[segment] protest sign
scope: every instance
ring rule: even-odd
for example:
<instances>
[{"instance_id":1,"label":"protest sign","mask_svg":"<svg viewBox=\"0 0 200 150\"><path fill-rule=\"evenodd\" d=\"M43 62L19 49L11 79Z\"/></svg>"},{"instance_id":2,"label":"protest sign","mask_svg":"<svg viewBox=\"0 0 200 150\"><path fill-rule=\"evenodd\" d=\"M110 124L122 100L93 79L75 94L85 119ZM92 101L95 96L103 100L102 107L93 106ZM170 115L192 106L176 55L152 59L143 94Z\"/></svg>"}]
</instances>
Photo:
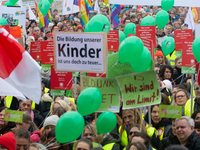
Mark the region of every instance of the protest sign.
<instances>
[{"instance_id":1,"label":"protest sign","mask_svg":"<svg viewBox=\"0 0 200 150\"><path fill-rule=\"evenodd\" d=\"M136 26L136 36L142 39L149 39L153 41L153 48L156 48L156 38L155 34L156 36L155 30L155 26Z\"/></svg>"},{"instance_id":2,"label":"protest sign","mask_svg":"<svg viewBox=\"0 0 200 150\"><path fill-rule=\"evenodd\" d=\"M107 36L108 47L108 51L118 51L119 47L119 31L110 30Z\"/></svg>"},{"instance_id":3,"label":"protest sign","mask_svg":"<svg viewBox=\"0 0 200 150\"><path fill-rule=\"evenodd\" d=\"M39 41L32 41L30 45L30 54L34 60L39 61L41 61L41 42Z\"/></svg>"},{"instance_id":4,"label":"protest sign","mask_svg":"<svg viewBox=\"0 0 200 150\"><path fill-rule=\"evenodd\" d=\"M141 1L137 0L109 0L110 5L111 4L115 4L130 5L144 5L155 6L153 5L157 6L160 6L161 4L161 0L139 0ZM174 5L175 6L181 6L190 7L188 6L195 7L200 7L200 3L197 3L197 0L189 0L191 1L185 0L175 0Z\"/></svg>"},{"instance_id":5,"label":"protest sign","mask_svg":"<svg viewBox=\"0 0 200 150\"><path fill-rule=\"evenodd\" d=\"M10 34L15 38L21 38L21 30L19 26L13 26L15 27L10 27Z\"/></svg>"},{"instance_id":6,"label":"protest sign","mask_svg":"<svg viewBox=\"0 0 200 150\"><path fill-rule=\"evenodd\" d=\"M82 76L83 87L84 89L88 87L95 87L99 89L101 91L102 95L102 103L100 107L97 111L98 112L110 111L115 112L119 112L120 100L119 90L118 87L116 79L102 78L98 78L92 77Z\"/></svg>"},{"instance_id":7,"label":"protest sign","mask_svg":"<svg viewBox=\"0 0 200 150\"><path fill-rule=\"evenodd\" d=\"M177 51L181 51L182 49L182 42L185 41L192 41L193 39L193 33L192 29L189 29L185 30L175 30L174 32L175 46L175 50Z\"/></svg>"},{"instance_id":8,"label":"protest sign","mask_svg":"<svg viewBox=\"0 0 200 150\"><path fill-rule=\"evenodd\" d=\"M51 89L64 90L71 90L72 84L72 72L56 72L54 69L54 65L52 65L51 68Z\"/></svg>"},{"instance_id":9,"label":"protest sign","mask_svg":"<svg viewBox=\"0 0 200 150\"><path fill-rule=\"evenodd\" d=\"M87 76L93 77L97 77L106 78L106 73L87 73Z\"/></svg>"},{"instance_id":10,"label":"protest sign","mask_svg":"<svg viewBox=\"0 0 200 150\"><path fill-rule=\"evenodd\" d=\"M58 71L79 72L92 72L101 73L106 71L106 66L107 44L107 36L105 32L97 33L75 33L58 32L54 33L54 42L55 52L54 50L55 58L55 70Z\"/></svg>"},{"instance_id":11,"label":"protest sign","mask_svg":"<svg viewBox=\"0 0 200 150\"><path fill-rule=\"evenodd\" d=\"M5 109L5 114L4 119L5 121L18 122L22 123L23 117L23 111L10 110L6 109Z\"/></svg>"},{"instance_id":12,"label":"protest sign","mask_svg":"<svg viewBox=\"0 0 200 150\"><path fill-rule=\"evenodd\" d=\"M183 41L182 44L182 65L181 69L182 73L191 74L195 74L196 72L196 63L195 58L193 54L192 47L193 41Z\"/></svg>"},{"instance_id":13,"label":"protest sign","mask_svg":"<svg viewBox=\"0 0 200 150\"><path fill-rule=\"evenodd\" d=\"M122 93L123 101L123 109L127 109L140 107L153 105L158 104L161 102L160 90L159 87L156 75L154 71L147 71L145 72L137 73L116 77L118 84Z\"/></svg>"},{"instance_id":14,"label":"protest sign","mask_svg":"<svg viewBox=\"0 0 200 150\"><path fill-rule=\"evenodd\" d=\"M54 64L54 45L53 41L41 41L41 62L42 70L49 70L51 69L51 65Z\"/></svg>"},{"instance_id":15,"label":"protest sign","mask_svg":"<svg viewBox=\"0 0 200 150\"><path fill-rule=\"evenodd\" d=\"M134 73L134 72L129 63L119 63L118 58L118 53L110 55L107 58L107 78L114 78L118 76L126 75L127 74Z\"/></svg>"},{"instance_id":16,"label":"protest sign","mask_svg":"<svg viewBox=\"0 0 200 150\"><path fill-rule=\"evenodd\" d=\"M159 117L162 118L181 118L182 114L182 108L181 106L169 105L159 105Z\"/></svg>"},{"instance_id":17,"label":"protest sign","mask_svg":"<svg viewBox=\"0 0 200 150\"><path fill-rule=\"evenodd\" d=\"M26 16L26 7L12 7L0 6L0 17L2 17L6 19L8 23L9 26L11 27L20 25L23 29L24 33L23 31L24 36L26 33L26 28L25 24L26 20L25 22Z\"/></svg>"}]
</instances>

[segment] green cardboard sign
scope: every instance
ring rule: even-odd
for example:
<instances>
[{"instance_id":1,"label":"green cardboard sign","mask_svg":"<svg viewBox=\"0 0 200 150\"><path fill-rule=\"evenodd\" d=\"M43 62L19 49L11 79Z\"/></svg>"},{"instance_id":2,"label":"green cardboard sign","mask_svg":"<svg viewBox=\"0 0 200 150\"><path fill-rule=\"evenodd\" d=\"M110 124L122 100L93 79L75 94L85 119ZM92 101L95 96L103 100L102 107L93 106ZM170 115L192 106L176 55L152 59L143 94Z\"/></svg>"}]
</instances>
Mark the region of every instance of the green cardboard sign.
<instances>
[{"instance_id":1,"label":"green cardboard sign","mask_svg":"<svg viewBox=\"0 0 200 150\"><path fill-rule=\"evenodd\" d=\"M114 78L118 76L126 75L127 74L134 73L134 72L129 63L126 63L122 64L118 62L118 53L110 55L107 58L107 78Z\"/></svg>"},{"instance_id":2,"label":"green cardboard sign","mask_svg":"<svg viewBox=\"0 0 200 150\"><path fill-rule=\"evenodd\" d=\"M23 117L23 111L19 111L11 110L6 109L5 112L4 120L6 121L17 122L22 123Z\"/></svg>"},{"instance_id":3,"label":"green cardboard sign","mask_svg":"<svg viewBox=\"0 0 200 150\"><path fill-rule=\"evenodd\" d=\"M95 87L99 89L101 91L102 95L102 103L100 107L97 111L98 112L110 111L115 112L119 112L120 100L119 90L118 85L116 79L100 78L84 76L82 76L83 87L84 89L88 87Z\"/></svg>"},{"instance_id":4,"label":"green cardboard sign","mask_svg":"<svg viewBox=\"0 0 200 150\"><path fill-rule=\"evenodd\" d=\"M145 71L147 72L143 72L126 75L118 77L116 77L118 84L122 93L123 101L123 109L135 108L140 107L153 105L158 104L160 104L161 100L160 91L156 75L154 71Z\"/></svg>"},{"instance_id":5,"label":"green cardboard sign","mask_svg":"<svg viewBox=\"0 0 200 150\"><path fill-rule=\"evenodd\" d=\"M65 94L65 90L57 90L51 89L50 93L51 93L52 96L64 96Z\"/></svg>"},{"instance_id":6,"label":"green cardboard sign","mask_svg":"<svg viewBox=\"0 0 200 150\"><path fill-rule=\"evenodd\" d=\"M168 105L159 105L159 117L164 118L181 118L182 114L182 106Z\"/></svg>"},{"instance_id":7,"label":"green cardboard sign","mask_svg":"<svg viewBox=\"0 0 200 150\"><path fill-rule=\"evenodd\" d=\"M181 71L182 73L187 74L196 74L196 67L186 67L182 66Z\"/></svg>"}]
</instances>

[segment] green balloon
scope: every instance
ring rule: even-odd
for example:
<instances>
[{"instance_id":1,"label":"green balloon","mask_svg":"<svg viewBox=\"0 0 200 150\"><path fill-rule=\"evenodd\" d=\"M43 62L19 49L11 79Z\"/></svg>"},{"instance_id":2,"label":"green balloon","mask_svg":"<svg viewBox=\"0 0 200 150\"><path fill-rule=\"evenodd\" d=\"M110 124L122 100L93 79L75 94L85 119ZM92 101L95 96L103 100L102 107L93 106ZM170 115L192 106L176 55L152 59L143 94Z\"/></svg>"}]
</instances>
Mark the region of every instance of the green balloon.
<instances>
[{"instance_id":1,"label":"green balloon","mask_svg":"<svg viewBox=\"0 0 200 150\"><path fill-rule=\"evenodd\" d=\"M198 63L199 62L200 64L200 36L198 36L194 41L192 47L193 53Z\"/></svg>"},{"instance_id":2,"label":"green balloon","mask_svg":"<svg viewBox=\"0 0 200 150\"><path fill-rule=\"evenodd\" d=\"M8 24L6 19L4 18L0 18L0 25L3 26Z\"/></svg>"},{"instance_id":3,"label":"green balloon","mask_svg":"<svg viewBox=\"0 0 200 150\"><path fill-rule=\"evenodd\" d=\"M116 127L117 123L117 119L116 115L112 112L106 111L108 112L103 112L102 115L101 113L97 119L96 125L97 129L97 133L100 134L104 134L110 132Z\"/></svg>"},{"instance_id":4,"label":"green balloon","mask_svg":"<svg viewBox=\"0 0 200 150\"><path fill-rule=\"evenodd\" d=\"M136 58L134 61L130 62L130 64L132 68L135 72L139 72L148 71L146 70L150 67L151 61L151 59L152 61L150 52L145 46L144 49L140 57Z\"/></svg>"},{"instance_id":5,"label":"green balloon","mask_svg":"<svg viewBox=\"0 0 200 150\"><path fill-rule=\"evenodd\" d=\"M11 3L16 4L18 1L19 0L10 0Z\"/></svg>"},{"instance_id":6,"label":"green balloon","mask_svg":"<svg viewBox=\"0 0 200 150\"><path fill-rule=\"evenodd\" d=\"M161 0L161 5L163 10L168 11L172 8L174 4L174 0Z\"/></svg>"},{"instance_id":7,"label":"green balloon","mask_svg":"<svg viewBox=\"0 0 200 150\"><path fill-rule=\"evenodd\" d=\"M151 16L147 16L143 18L140 25L143 26L155 26L155 19Z\"/></svg>"},{"instance_id":8,"label":"green balloon","mask_svg":"<svg viewBox=\"0 0 200 150\"><path fill-rule=\"evenodd\" d=\"M92 18L88 23L88 28L87 32L107 32L107 35L110 29L110 23L107 17L101 14L98 15L96 15L93 17Z\"/></svg>"},{"instance_id":9,"label":"green balloon","mask_svg":"<svg viewBox=\"0 0 200 150\"><path fill-rule=\"evenodd\" d=\"M119 54L118 59L120 63L125 63L133 61L142 54L143 48L143 43L141 39L135 36L133 36L126 38L120 45L119 50Z\"/></svg>"},{"instance_id":10,"label":"green balloon","mask_svg":"<svg viewBox=\"0 0 200 150\"><path fill-rule=\"evenodd\" d=\"M156 15L156 16L155 20L157 25L159 29L163 29L168 22L169 20L169 14L164 10L159 11Z\"/></svg>"},{"instance_id":11,"label":"green balloon","mask_svg":"<svg viewBox=\"0 0 200 150\"><path fill-rule=\"evenodd\" d=\"M65 143L70 142L77 139L82 133L84 129L85 123L83 118L79 113L74 111L70 111L63 114L58 121L55 128L55 134L57 142L61 143Z\"/></svg>"},{"instance_id":12,"label":"green balloon","mask_svg":"<svg viewBox=\"0 0 200 150\"><path fill-rule=\"evenodd\" d=\"M89 23L89 21L85 26L84 32L89 32L89 27L88 29Z\"/></svg>"},{"instance_id":13,"label":"green balloon","mask_svg":"<svg viewBox=\"0 0 200 150\"><path fill-rule=\"evenodd\" d=\"M163 54L166 56L171 53L175 50L175 42L174 38L170 37L166 37L162 42L162 46L161 44Z\"/></svg>"},{"instance_id":14,"label":"green balloon","mask_svg":"<svg viewBox=\"0 0 200 150\"><path fill-rule=\"evenodd\" d=\"M89 88L84 89L80 94L78 98L77 103L78 112L83 116L91 114L97 110L101 105L102 101L102 94L99 89L98 89L94 87L87 87Z\"/></svg>"},{"instance_id":15,"label":"green balloon","mask_svg":"<svg viewBox=\"0 0 200 150\"><path fill-rule=\"evenodd\" d=\"M126 37L124 33L125 32L123 32L119 30L119 44L121 44L121 43Z\"/></svg>"},{"instance_id":16,"label":"green balloon","mask_svg":"<svg viewBox=\"0 0 200 150\"><path fill-rule=\"evenodd\" d=\"M48 12L50 8L50 4L48 0L41 0L39 3L39 9L43 16L47 16L46 15Z\"/></svg>"},{"instance_id":17,"label":"green balloon","mask_svg":"<svg viewBox=\"0 0 200 150\"><path fill-rule=\"evenodd\" d=\"M136 36L136 25L133 23L129 23L125 26L124 31L127 38L128 36L128 34L135 34Z\"/></svg>"},{"instance_id":18,"label":"green balloon","mask_svg":"<svg viewBox=\"0 0 200 150\"><path fill-rule=\"evenodd\" d=\"M8 1L3 5L6 6L14 6L14 4L12 2Z\"/></svg>"},{"instance_id":19,"label":"green balloon","mask_svg":"<svg viewBox=\"0 0 200 150\"><path fill-rule=\"evenodd\" d=\"M52 4L54 0L49 0L49 3Z\"/></svg>"}]
</instances>

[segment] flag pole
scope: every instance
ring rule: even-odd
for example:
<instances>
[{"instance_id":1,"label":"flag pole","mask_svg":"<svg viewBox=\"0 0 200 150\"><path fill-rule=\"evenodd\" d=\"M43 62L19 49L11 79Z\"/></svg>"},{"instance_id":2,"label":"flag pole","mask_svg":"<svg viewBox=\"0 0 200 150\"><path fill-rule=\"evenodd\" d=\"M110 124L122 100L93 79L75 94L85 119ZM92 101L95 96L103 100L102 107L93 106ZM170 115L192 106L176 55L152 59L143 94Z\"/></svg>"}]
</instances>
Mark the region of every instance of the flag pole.
<instances>
[{"instance_id":1,"label":"flag pole","mask_svg":"<svg viewBox=\"0 0 200 150\"><path fill-rule=\"evenodd\" d=\"M192 114L193 110L192 112L193 106L193 94L194 80L194 75L192 74L191 80L192 79L191 92L191 117L192 115Z\"/></svg>"}]
</instances>

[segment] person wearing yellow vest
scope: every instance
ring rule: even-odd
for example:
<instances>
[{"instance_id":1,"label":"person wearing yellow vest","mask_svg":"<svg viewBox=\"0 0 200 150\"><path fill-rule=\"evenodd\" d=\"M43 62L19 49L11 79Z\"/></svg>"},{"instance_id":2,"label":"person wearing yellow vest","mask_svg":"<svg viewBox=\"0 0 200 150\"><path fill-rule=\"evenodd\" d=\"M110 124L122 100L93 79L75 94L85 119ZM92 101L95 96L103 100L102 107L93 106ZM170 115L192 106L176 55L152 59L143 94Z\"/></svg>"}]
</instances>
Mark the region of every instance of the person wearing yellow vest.
<instances>
[{"instance_id":1,"label":"person wearing yellow vest","mask_svg":"<svg viewBox=\"0 0 200 150\"><path fill-rule=\"evenodd\" d=\"M82 133L82 134L81 138L84 139L88 139L93 143L93 147L101 147L101 144L100 144L103 139L103 135L101 134L102 135L97 135L97 131L96 126L97 125L90 124L86 125Z\"/></svg>"},{"instance_id":2,"label":"person wearing yellow vest","mask_svg":"<svg viewBox=\"0 0 200 150\"><path fill-rule=\"evenodd\" d=\"M153 127L147 128L147 133L151 138L151 144L153 148L158 149L160 141L165 137L167 137L171 131L171 121L167 118L160 118L159 115L159 105L154 105L152 106L151 107L151 117L152 125L148 125ZM161 97L161 104L170 105L169 100L166 95L166 97ZM145 120L148 124L149 119L148 116L148 112L145 117Z\"/></svg>"},{"instance_id":3,"label":"person wearing yellow vest","mask_svg":"<svg viewBox=\"0 0 200 150\"><path fill-rule=\"evenodd\" d=\"M193 114L196 110L200 110L200 97L199 86L197 81L195 81L194 85L194 89L196 97L197 98L193 98L193 107L192 112ZM190 99L185 103L184 108L184 114L188 116L189 118L191 115L191 99Z\"/></svg>"},{"instance_id":4,"label":"person wearing yellow vest","mask_svg":"<svg viewBox=\"0 0 200 150\"><path fill-rule=\"evenodd\" d=\"M113 132L109 132L111 133L104 134L103 141L101 143L103 149L106 150L120 150L120 147L121 139L118 133Z\"/></svg>"},{"instance_id":5,"label":"person wearing yellow vest","mask_svg":"<svg viewBox=\"0 0 200 150\"><path fill-rule=\"evenodd\" d=\"M120 126L118 131L121 138L121 146L126 147L128 143L128 135L131 128L135 123L135 119L136 120L136 124L140 124L140 120L141 120L139 112L137 109L125 109L127 110L123 110L122 113L122 126ZM136 114L137 118L135 118L135 112L137 115Z\"/></svg>"},{"instance_id":6,"label":"person wearing yellow vest","mask_svg":"<svg viewBox=\"0 0 200 150\"><path fill-rule=\"evenodd\" d=\"M175 66L176 52L175 50L170 54L165 57L168 59L169 63L170 61L171 66Z\"/></svg>"}]
</instances>

